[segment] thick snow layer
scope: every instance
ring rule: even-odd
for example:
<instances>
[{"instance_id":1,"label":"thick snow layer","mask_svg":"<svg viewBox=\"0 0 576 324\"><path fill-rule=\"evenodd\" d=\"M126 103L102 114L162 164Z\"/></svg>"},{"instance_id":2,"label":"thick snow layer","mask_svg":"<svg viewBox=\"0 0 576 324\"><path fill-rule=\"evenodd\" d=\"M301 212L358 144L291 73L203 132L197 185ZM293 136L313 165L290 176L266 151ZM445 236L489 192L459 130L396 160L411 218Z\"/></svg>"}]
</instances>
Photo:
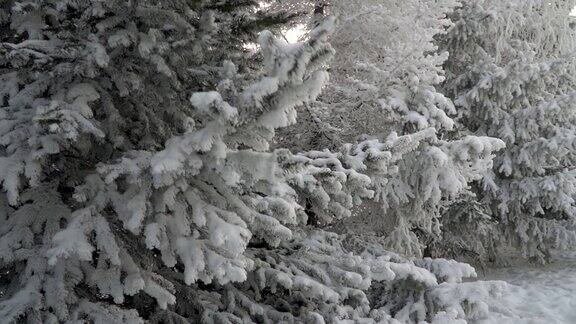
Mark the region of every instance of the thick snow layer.
<instances>
[{"instance_id":1,"label":"thick snow layer","mask_svg":"<svg viewBox=\"0 0 576 324\"><path fill-rule=\"evenodd\" d=\"M490 307L492 312L489 318L478 322L478 324L571 324L576 323L576 252L571 255L565 255L550 265L512 268L507 268L488 272L485 277L479 280L502 280L509 283L509 290L505 292L502 300L495 301Z\"/></svg>"}]
</instances>

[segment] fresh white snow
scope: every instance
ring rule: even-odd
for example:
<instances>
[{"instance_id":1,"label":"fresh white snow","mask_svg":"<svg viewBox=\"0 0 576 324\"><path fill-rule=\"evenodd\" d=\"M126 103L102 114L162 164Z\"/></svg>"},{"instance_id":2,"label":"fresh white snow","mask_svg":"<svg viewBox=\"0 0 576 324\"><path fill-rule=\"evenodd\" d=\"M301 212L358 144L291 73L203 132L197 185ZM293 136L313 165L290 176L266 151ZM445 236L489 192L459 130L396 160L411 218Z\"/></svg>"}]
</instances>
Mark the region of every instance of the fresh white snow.
<instances>
[{"instance_id":1,"label":"fresh white snow","mask_svg":"<svg viewBox=\"0 0 576 324\"><path fill-rule=\"evenodd\" d=\"M493 311L489 318L476 322L480 324L570 324L576 323L576 253L569 255L565 255L549 265L541 266L506 268L488 272L482 280L502 280L508 282L509 290L503 294L502 300L495 300L491 307Z\"/></svg>"}]
</instances>

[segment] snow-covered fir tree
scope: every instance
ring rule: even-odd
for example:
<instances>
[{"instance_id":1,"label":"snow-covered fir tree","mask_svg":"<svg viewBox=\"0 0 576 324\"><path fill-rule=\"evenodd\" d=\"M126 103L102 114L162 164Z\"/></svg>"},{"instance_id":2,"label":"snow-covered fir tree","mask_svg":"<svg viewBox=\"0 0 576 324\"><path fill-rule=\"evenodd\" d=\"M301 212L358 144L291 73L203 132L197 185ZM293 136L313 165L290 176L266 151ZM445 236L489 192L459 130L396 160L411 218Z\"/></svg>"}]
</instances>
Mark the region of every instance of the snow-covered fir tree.
<instances>
[{"instance_id":1,"label":"snow-covered fir tree","mask_svg":"<svg viewBox=\"0 0 576 324\"><path fill-rule=\"evenodd\" d=\"M266 30L259 35L262 69L243 55L242 44L250 40L254 29L286 19L291 13L257 11L252 1L43 1L3 2L0 8L0 105L0 178L4 191L0 200L0 322L44 323L413 323L461 323L487 316L489 301L501 294L506 285L498 282L461 283L462 279L477 275L471 266L446 259L412 259L386 251L378 240L344 244L344 237L323 230L325 225L352 215L353 207L368 199L408 196L394 179L405 179L418 188L410 197L433 207L432 216L409 223L424 228L435 226L435 209L441 200L461 192L468 182L479 178L491 167L492 152L500 147L500 141L472 136L450 142L439 141L437 132L423 124L402 136L395 133L341 145L338 150L304 150L296 154L286 149L270 149L276 130L296 123L297 107L312 103L329 80L325 67L335 52L326 40L334 28L334 18L318 19L304 42L289 45ZM413 173L419 177L406 179L407 159L415 158ZM426 110L417 110L423 118L446 120L439 110L429 117Z\"/></svg>"},{"instance_id":2,"label":"snow-covered fir tree","mask_svg":"<svg viewBox=\"0 0 576 324\"><path fill-rule=\"evenodd\" d=\"M304 143L313 147L334 147L359 138L386 138L390 132L405 134L426 130L432 135L397 163L398 172L381 183L376 198L377 203L356 211L360 216L344 222L340 227L349 232L372 232L385 238L383 243L391 250L409 255L421 256L428 245L440 238L441 232L439 217L441 209L451 204L457 198L468 191L468 183L483 177L483 171L491 168L491 152L503 147L502 140L486 137L464 136L448 141L443 139L445 133L455 128L450 116L456 113L453 103L435 88L444 80L443 63L448 57L447 53L438 53L432 38L445 32L451 24L446 15L456 7L455 1L374 1L332 1L329 10L340 17L340 23L331 41L338 52L331 66L333 80L318 102L304 110L304 115L309 117L309 124L298 124L285 136L295 140L298 148Z\"/></svg>"},{"instance_id":3,"label":"snow-covered fir tree","mask_svg":"<svg viewBox=\"0 0 576 324\"><path fill-rule=\"evenodd\" d=\"M506 142L506 149L501 151L495 161L493 173L477 186L477 196L465 199L444 217L448 235L443 243L459 255L466 250L481 260L506 261L511 250L519 251L522 257L543 261L548 257L550 249L573 247L576 242L574 220L576 208L575 99L576 37L573 18L569 14L576 4L572 1L522 1L518 0L496 1L485 0L481 1L464 1L453 17L455 24L446 36L440 39L441 48L450 52L450 58L446 63L447 79L444 85L447 94L454 99L459 113L457 121L459 133L497 137Z\"/></svg>"}]
</instances>

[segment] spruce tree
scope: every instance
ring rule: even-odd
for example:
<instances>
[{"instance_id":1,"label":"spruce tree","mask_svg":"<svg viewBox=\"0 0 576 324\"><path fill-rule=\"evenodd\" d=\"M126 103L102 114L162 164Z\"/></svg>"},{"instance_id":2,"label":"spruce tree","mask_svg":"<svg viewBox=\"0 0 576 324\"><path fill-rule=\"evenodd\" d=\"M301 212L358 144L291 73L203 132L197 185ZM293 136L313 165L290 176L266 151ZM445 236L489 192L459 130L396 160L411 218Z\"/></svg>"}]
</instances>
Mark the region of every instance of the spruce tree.
<instances>
[{"instance_id":1,"label":"spruce tree","mask_svg":"<svg viewBox=\"0 0 576 324\"><path fill-rule=\"evenodd\" d=\"M477 186L477 196L463 202L458 208L447 213L445 224L449 232L459 233L446 239L448 244L458 241L456 249L471 251L480 259L505 261L504 255L512 249L518 251L521 257L543 261L547 259L551 249L573 247L576 242L574 219L576 209L574 182L576 173L574 83L576 36L573 27L573 18L568 15L575 5L574 1L486 1L464 1L453 17L455 24L446 36L440 39L441 48L450 52L450 57L445 66L447 77L444 88L449 96L454 99L459 112L458 123L462 127L458 131L468 134L497 137L506 142L506 149L501 151L496 158L492 174Z\"/></svg>"},{"instance_id":2,"label":"spruce tree","mask_svg":"<svg viewBox=\"0 0 576 324\"><path fill-rule=\"evenodd\" d=\"M447 136L454 128L456 111L452 100L443 95L437 88L444 79L443 65L449 54L445 52L439 53L433 38L444 33L451 24L446 15L456 7L455 1L333 1L329 8L341 20L331 41L337 52L331 67L332 81L316 103L309 106L302 114L308 118L308 124L302 123L293 127L285 137L295 142L294 147L337 147L351 141L362 139L384 139L391 133L406 135L421 131L430 132L430 136L396 164L396 173L382 181L375 199L378 204L369 204L356 210L357 216L338 225L340 231L352 233L372 233L382 238L383 244L390 250L407 255L421 257L435 241L441 240L442 231L440 224L441 211L468 192L468 184L483 177L483 171L491 168L492 152L504 146L500 140L484 136Z\"/></svg>"},{"instance_id":3,"label":"spruce tree","mask_svg":"<svg viewBox=\"0 0 576 324\"><path fill-rule=\"evenodd\" d=\"M505 288L502 283L461 284L463 278L476 276L473 267L446 259L408 259L383 249L380 243L362 245L361 253L351 253L339 235L325 231L325 225L352 215L353 208L365 200L390 194L390 183L408 156L430 141L438 144L424 151L437 163L422 185L426 200L435 203L483 174L500 142L472 137L448 143L440 142L431 128L348 143L333 151L320 149L297 152L271 148L276 131L297 122L297 108L314 101L328 81L327 64L335 52L327 41L334 28L334 18L319 19L303 43L288 44L265 30L258 37L262 61L248 62L241 47L253 38L255 29L285 20L291 13L257 11L254 1L39 1L11 2L2 3L0 73L1 194L0 223L0 322L46 323L320 323L355 322L376 323L461 321L486 316L489 302Z\"/></svg>"}]
</instances>

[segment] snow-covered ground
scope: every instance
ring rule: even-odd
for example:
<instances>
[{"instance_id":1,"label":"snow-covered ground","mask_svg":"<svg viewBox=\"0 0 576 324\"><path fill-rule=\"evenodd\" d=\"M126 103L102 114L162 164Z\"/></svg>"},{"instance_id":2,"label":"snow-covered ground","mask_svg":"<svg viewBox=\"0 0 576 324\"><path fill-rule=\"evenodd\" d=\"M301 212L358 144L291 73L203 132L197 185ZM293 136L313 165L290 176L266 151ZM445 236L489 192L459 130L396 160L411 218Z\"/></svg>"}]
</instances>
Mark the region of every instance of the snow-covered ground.
<instances>
[{"instance_id":1,"label":"snow-covered ground","mask_svg":"<svg viewBox=\"0 0 576 324\"><path fill-rule=\"evenodd\" d=\"M488 319L480 321L477 324L576 324L576 253L571 255L565 255L552 264L545 266L537 266L502 269L488 272L481 280L502 280L507 282L510 288L504 295L502 300L495 300L491 306L493 315Z\"/></svg>"}]
</instances>

